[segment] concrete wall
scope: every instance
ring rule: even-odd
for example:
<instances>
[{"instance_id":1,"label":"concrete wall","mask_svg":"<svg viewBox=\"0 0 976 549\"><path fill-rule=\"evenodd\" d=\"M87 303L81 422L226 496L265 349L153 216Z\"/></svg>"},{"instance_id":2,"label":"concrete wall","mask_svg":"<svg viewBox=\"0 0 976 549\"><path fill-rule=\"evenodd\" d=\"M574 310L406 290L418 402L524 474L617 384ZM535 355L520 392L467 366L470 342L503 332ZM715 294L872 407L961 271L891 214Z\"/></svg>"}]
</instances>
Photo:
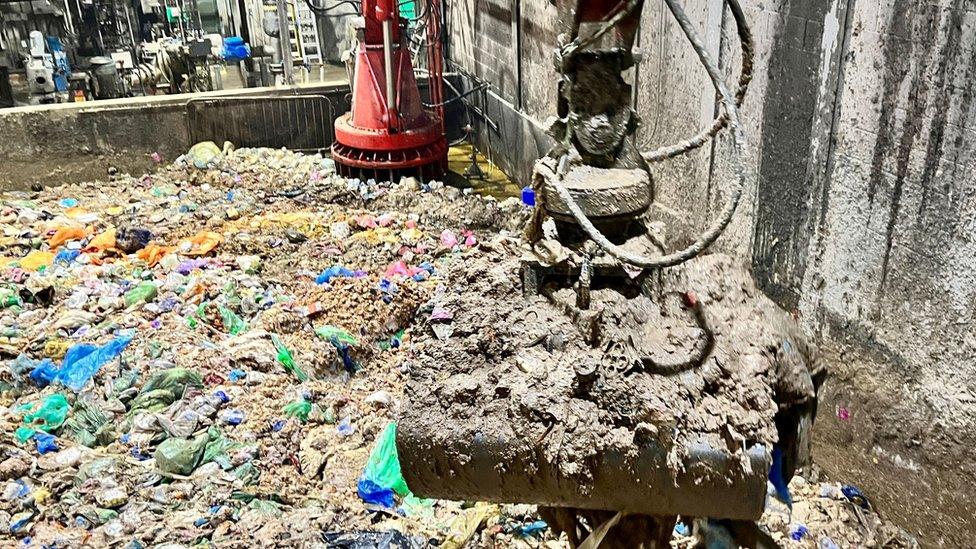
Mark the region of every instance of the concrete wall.
<instances>
[{"instance_id":1,"label":"concrete wall","mask_svg":"<svg viewBox=\"0 0 976 549\"><path fill-rule=\"evenodd\" d=\"M798 316L808 332L819 338L834 375L824 390L815 458L837 480L859 483L882 511L930 545L967 546L976 532L975 467L969 457L976 440L976 333L972 326L976 309L976 213L974 81L976 74L976 7L965 0L742 0L757 43L755 76L741 113L748 136L746 189L738 216L717 246L750 262L763 291ZM504 6L478 11L483 0L460 0L449 3L449 50L453 66L493 85L490 91L470 98L483 115L473 115L480 143L494 161L519 180L528 181L532 162L549 147L542 122L555 112L556 75L550 60L555 38L555 8L546 0L513 0ZM718 107L705 73L662 3L648 2L643 11L635 103L644 121L636 139L644 150L671 143L708 125ZM658 201L695 229L703 229L724 203L732 177L729 138L723 136L690 156L654 166ZM721 0L685 0L686 8L731 82L738 76L740 53L733 24ZM516 61L505 67L514 41ZM512 94L510 71L519 85Z\"/></svg>"},{"instance_id":2,"label":"concrete wall","mask_svg":"<svg viewBox=\"0 0 976 549\"><path fill-rule=\"evenodd\" d=\"M335 117L349 109L346 100L348 86L345 81L283 88L258 88L204 93L122 99L95 102L23 107L0 110L0 129L5 137L0 142L0 190L25 189L35 185L57 185L65 182L104 179L110 167L134 174L144 173L152 167L151 153L157 152L167 161L171 161L191 147L187 103L195 99L230 97L248 97L257 98L287 95L324 95L331 101Z\"/></svg>"}]
</instances>

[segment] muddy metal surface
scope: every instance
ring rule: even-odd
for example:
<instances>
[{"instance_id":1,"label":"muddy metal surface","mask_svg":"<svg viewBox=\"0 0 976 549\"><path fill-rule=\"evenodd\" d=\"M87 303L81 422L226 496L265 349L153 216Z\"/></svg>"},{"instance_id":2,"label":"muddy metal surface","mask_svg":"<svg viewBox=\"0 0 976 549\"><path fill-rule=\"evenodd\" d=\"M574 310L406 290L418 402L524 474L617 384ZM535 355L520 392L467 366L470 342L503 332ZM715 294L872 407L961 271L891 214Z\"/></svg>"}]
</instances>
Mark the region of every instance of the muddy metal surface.
<instances>
[{"instance_id":1,"label":"muddy metal surface","mask_svg":"<svg viewBox=\"0 0 976 549\"><path fill-rule=\"evenodd\" d=\"M445 290L430 301L425 330L416 338L407 395L409 404L401 421L401 454L414 489L441 497L468 497L634 511L755 518L761 514L770 451L777 440L774 417L780 405L793 405L814 397L811 370L820 368L792 320L756 289L747 270L725 255L712 255L654 276L650 297L608 288L594 290L590 311L577 311L573 289L543 288L547 296L523 297L519 262L525 250L514 239L493 241L484 261L464 263L451 276L466 281L463 292Z\"/></svg>"}]
</instances>

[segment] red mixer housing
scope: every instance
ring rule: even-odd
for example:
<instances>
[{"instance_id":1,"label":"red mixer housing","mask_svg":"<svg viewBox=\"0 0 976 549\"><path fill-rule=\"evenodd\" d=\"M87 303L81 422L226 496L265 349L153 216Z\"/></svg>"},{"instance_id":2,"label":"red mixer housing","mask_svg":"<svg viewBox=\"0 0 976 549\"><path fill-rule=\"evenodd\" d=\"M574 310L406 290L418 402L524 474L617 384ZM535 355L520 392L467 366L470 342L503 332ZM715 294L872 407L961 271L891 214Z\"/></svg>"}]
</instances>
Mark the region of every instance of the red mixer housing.
<instances>
[{"instance_id":1,"label":"red mixer housing","mask_svg":"<svg viewBox=\"0 0 976 549\"><path fill-rule=\"evenodd\" d=\"M406 42L406 20L400 17L397 0L362 0L362 12L365 24L360 33L352 87L351 111L335 120L335 141L330 149L339 173L344 176L390 180L402 175L416 175L423 179L439 178L446 172L448 146L445 138L443 110L443 78L440 42L440 22L438 1L428 0L422 6L425 10L428 70L429 107L422 102Z\"/></svg>"}]
</instances>

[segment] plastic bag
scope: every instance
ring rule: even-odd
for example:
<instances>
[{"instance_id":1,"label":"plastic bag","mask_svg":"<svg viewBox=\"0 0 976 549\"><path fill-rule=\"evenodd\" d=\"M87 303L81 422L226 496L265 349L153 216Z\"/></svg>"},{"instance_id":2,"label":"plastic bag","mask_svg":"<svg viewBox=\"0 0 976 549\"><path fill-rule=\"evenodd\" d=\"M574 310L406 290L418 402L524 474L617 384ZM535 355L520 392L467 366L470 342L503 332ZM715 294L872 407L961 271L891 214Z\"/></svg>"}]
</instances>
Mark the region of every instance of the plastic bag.
<instances>
[{"instance_id":1,"label":"plastic bag","mask_svg":"<svg viewBox=\"0 0 976 549\"><path fill-rule=\"evenodd\" d=\"M49 433L55 432L65 421L70 411L70 406L65 396L58 392L49 396L42 401L36 411L27 414L22 418L25 425L17 429L16 436L22 444L31 438L37 430ZM31 406L31 411L35 407Z\"/></svg>"},{"instance_id":2,"label":"plastic bag","mask_svg":"<svg viewBox=\"0 0 976 549\"><path fill-rule=\"evenodd\" d=\"M87 237L92 232L84 227L76 227L62 227L58 228L53 236L49 239L48 244L51 249L55 249L66 242L73 240L81 240Z\"/></svg>"},{"instance_id":3,"label":"plastic bag","mask_svg":"<svg viewBox=\"0 0 976 549\"><path fill-rule=\"evenodd\" d=\"M44 454L49 452L56 451L59 449L56 443L56 436L39 432L35 432L32 437L35 443L37 451L41 454Z\"/></svg>"},{"instance_id":4,"label":"plastic bag","mask_svg":"<svg viewBox=\"0 0 976 549\"><path fill-rule=\"evenodd\" d=\"M158 294L158 288L153 282L145 281L132 288L125 293L124 298L126 306L129 307L142 302L149 302L155 299Z\"/></svg>"},{"instance_id":5,"label":"plastic bag","mask_svg":"<svg viewBox=\"0 0 976 549\"><path fill-rule=\"evenodd\" d=\"M157 467L165 473L182 475L186 476L194 471L203 458L205 450L210 440L208 433L202 433L193 439L170 438L159 444L154 454Z\"/></svg>"},{"instance_id":6,"label":"plastic bag","mask_svg":"<svg viewBox=\"0 0 976 549\"><path fill-rule=\"evenodd\" d=\"M340 265L336 265L326 269L320 274L315 279L316 284L325 284L336 278L354 277L356 273Z\"/></svg>"},{"instance_id":7,"label":"plastic bag","mask_svg":"<svg viewBox=\"0 0 976 549\"><path fill-rule=\"evenodd\" d=\"M337 347L344 345L354 346L358 345L358 339L352 335L338 327L330 325L325 325L315 329L315 334L325 340L330 342Z\"/></svg>"},{"instance_id":8,"label":"plastic bag","mask_svg":"<svg viewBox=\"0 0 976 549\"><path fill-rule=\"evenodd\" d=\"M395 504L395 496L393 491L389 488L385 488L366 478L362 478L358 481L357 490L358 494L363 501L368 504L382 505L383 507L392 508Z\"/></svg>"},{"instance_id":9,"label":"plastic bag","mask_svg":"<svg viewBox=\"0 0 976 549\"><path fill-rule=\"evenodd\" d=\"M71 416L64 424L62 435L78 443L88 447L93 447L99 444L105 445L110 443L115 439L114 424L109 423L109 419L95 403L80 398L76 403Z\"/></svg>"},{"instance_id":10,"label":"plastic bag","mask_svg":"<svg viewBox=\"0 0 976 549\"><path fill-rule=\"evenodd\" d=\"M72 261L76 260L80 254L80 250L63 249L58 252L53 259L53 263L57 264L70 265Z\"/></svg>"},{"instance_id":11,"label":"plastic bag","mask_svg":"<svg viewBox=\"0 0 976 549\"><path fill-rule=\"evenodd\" d=\"M54 253L47 251L34 250L23 258L19 260L19 264L20 268L26 271L38 271L43 267L47 267L51 265L55 256Z\"/></svg>"},{"instance_id":12,"label":"plastic bag","mask_svg":"<svg viewBox=\"0 0 976 549\"><path fill-rule=\"evenodd\" d=\"M151 243L136 253L137 258L146 262L151 267L156 266L163 257L174 250L174 248L160 245L155 243Z\"/></svg>"},{"instance_id":13,"label":"plastic bag","mask_svg":"<svg viewBox=\"0 0 976 549\"><path fill-rule=\"evenodd\" d=\"M101 251L113 249L116 247L116 238L117 232L115 228L109 228L95 237L89 242L88 247Z\"/></svg>"},{"instance_id":14,"label":"plastic bag","mask_svg":"<svg viewBox=\"0 0 976 549\"><path fill-rule=\"evenodd\" d=\"M233 336L235 336L247 330L248 326L244 320L231 310L222 306L218 308L220 314L224 329Z\"/></svg>"},{"instance_id":15,"label":"plastic bag","mask_svg":"<svg viewBox=\"0 0 976 549\"><path fill-rule=\"evenodd\" d=\"M142 227L124 226L118 229L116 240L117 247L121 251L128 254L134 253L142 249L148 245L152 239L153 235L149 229Z\"/></svg>"},{"instance_id":16,"label":"plastic bag","mask_svg":"<svg viewBox=\"0 0 976 549\"><path fill-rule=\"evenodd\" d=\"M182 242L190 244L190 250L180 252L189 255L203 255L211 251L224 241L223 236L219 233L207 231L203 231Z\"/></svg>"},{"instance_id":17,"label":"plastic bag","mask_svg":"<svg viewBox=\"0 0 976 549\"><path fill-rule=\"evenodd\" d=\"M120 355L132 340L133 335L121 335L101 347L85 344L75 345L69 349L54 380L76 392L80 391L102 366Z\"/></svg>"},{"instance_id":18,"label":"plastic bag","mask_svg":"<svg viewBox=\"0 0 976 549\"><path fill-rule=\"evenodd\" d=\"M226 62L238 62L250 57L251 53L249 46L241 37L235 36L229 36L224 41L224 47L222 51L222 56Z\"/></svg>"},{"instance_id":19,"label":"plastic bag","mask_svg":"<svg viewBox=\"0 0 976 549\"><path fill-rule=\"evenodd\" d=\"M356 532L338 533L334 532L324 533L322 537L328 547L338 549L418 549L429 546L424 540L416 536L410 537L396 530L391 530L387 532Z\"/></svg>"},{"instance_id":20,"label":"plastic bag","mask_svg":"<svg viewBox=\"0 0 976 549\"><path fill-rule=\"evenodd\" d=\"M187 387L203 388L203 380L199 373L194 370L179 368L169 368L155 373L148 379L130 406L130 414L140 410L156 411L166 407L182 397Z\"/></svg>"},{"instance_id":21,"label":"plastic bag","mask_svg":"<svg viewBox=\"0 0 976 549\"><path fill-rule=\"evenodd\" d=\"M407 497L411 493L401 472L396 445L396 422L391 422L378 437L369 457L361 478L372 482L380 487L390 489L402 497Z\"/></svg>"},{"instance_id":22,"label":"plastic bag","mask_svg":"<svg viewBox=\"0 0 976 549\"><path fill-rule=\"evenodd\" d=\"M312 409L312 403L303 398L288 404L284 407L284 414L288 417L293 417L297 419L302 423L307 423L310 414Z\"/></svg>"},{"instance_id":23,"label":"plastic bag","mask_svg":"<svg viewBox=\"0 0 976 549\"><path fill-rule=\"evenodd\" d=\"M16 291L11 288L0 288L0 309L17 306L20 306L22 302Z\"/></svg>"},{"instance_id":24,"label":"plastic bag","mask_svg":"<svg viewBox=\"0 0 976 549\"><path fill-rule=\"evenodd\" d=\"M358 341L355 337L341 329L330 325L326 325L315 330L315 333L320 337L331 343L336 348L346 370L353 373L359 370L359 364L352 357L351 348L357 345Z\"/></svg>"},{"instance_id":25,"label":"plastic bag","mask_svg":"<svg viewBox=\"0 0 976 549\"><path fill-rule=\"evenodd\" d=\"M50 384L56 377L59 369L50 359L44 359L36 364L29 375L30 378L35 385L43 388Z\"/></svg>"},{"instance_id":26,"label":"plastic bag","mask_svg":"<svg viewBox=\"0 0 976 549\"><path fill-rule=\"evenodd\" d=\"M283 366L285 370L293 374L298 380L303 382L309 379L308 375L296 364L291 353L276 334L271 334L271 339L277 351L277 359Z\"/></svg>"},{"instance_id":27,"label":"plastic bag","mask_svg":"<svg viewBox=\"0 0 976 549\"><path fill-rule=\"evenodd\" d=\"M198 169L206 169L217 164L222 156L222 150L214 141L204 141L195 144L190 148L186 156L187 160Z\"/></svg>"}]
</instances>

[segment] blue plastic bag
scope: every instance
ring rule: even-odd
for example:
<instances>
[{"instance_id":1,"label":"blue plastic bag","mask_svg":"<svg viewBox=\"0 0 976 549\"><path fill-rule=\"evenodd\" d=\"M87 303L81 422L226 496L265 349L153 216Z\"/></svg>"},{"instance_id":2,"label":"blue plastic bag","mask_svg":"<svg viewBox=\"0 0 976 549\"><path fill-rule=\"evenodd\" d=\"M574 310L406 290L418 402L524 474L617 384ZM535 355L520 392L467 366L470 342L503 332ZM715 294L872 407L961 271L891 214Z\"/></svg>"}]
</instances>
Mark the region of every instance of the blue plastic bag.
<instances>
[{"instance_id":1,"label":"blue plastic bag","mask_svg":"<svg viewBox=\"0 0 976 549\"><path fill-rule=\"evenodd\" d=\"M83 344L72 346L65 355L60 368L55 367L49 359L39 363L30 374L32 381L42 387L56 381L76 392L80 391L101 367L105 364L119 356L132 340L133 335L121 335L101 347L95 345Z\"/></svg>"},{"instance_id":2,"label":"blue plastic bag","mask_svg":"<svg viewBox=\"0 0 976 549\"><path fill-rule=\"evenodd\" d=\"M56 437L53 435L41 432L35 432L32 437L36 445L38 452L42 454L58 450L58 447L56 443Z\"/></svg>"},{"instance_id":3,"label":"blue plastic bag","mask_svg":"<svg viewBox=\"0 0 976 549\"><path fill-rule=\"evenodd\" d=\"M357 490L358 494L363 501L368 504L377 504L387 508L391 508L395 505L393 489L385 488L366 478L362 478L358 481Z\"/></svg>"},{"instance_id":4,"label":"blue plastic bag","mask_svg":"<svg viewBox=\"0 0 976 549\"><path fill-rule=\"evenodd\" d=\"M36 365L29 375L30 378L35 385L42 388L53 382L57 375L59 370L50 359L44 359L36 364Z\"/></svg>"},{"instance_id":5,"label":"blue plastic bag","mask_svg":"<svg viewBox=\"0 0 976 549\"><path fill-rule=\"evenodd\" d=\"M249 46L244 42L243 38L236 36L226 37L224 41L224 47L222 52L222 56L225 61L232 62L236 62L241 61L250 57L251 53Z\"/></svg>"},{"instance_id":6,"label":"blue plastic bag","mask_svg":"<svg viewBox=\"0 0 976 549\"><path fill-rule=\"evenodd\" d=\"M340 265L335 265L324 270L321 274L316 277L316 284L324 284L328 283L335 278L344 278L355 277L358 273Z\"/></svg>"},{"instance_id":7,"label":"blue plastic bag","mask_svg":"<svg viewBox=\"0 0 976 549\"><path fill-rule=\"evenodd\" d=\"M62 264L67 265L79 257L81 251L77 250L64 249L59 251L54 258L53 263L58 264Z\"/></svg>"}]
</instances>

